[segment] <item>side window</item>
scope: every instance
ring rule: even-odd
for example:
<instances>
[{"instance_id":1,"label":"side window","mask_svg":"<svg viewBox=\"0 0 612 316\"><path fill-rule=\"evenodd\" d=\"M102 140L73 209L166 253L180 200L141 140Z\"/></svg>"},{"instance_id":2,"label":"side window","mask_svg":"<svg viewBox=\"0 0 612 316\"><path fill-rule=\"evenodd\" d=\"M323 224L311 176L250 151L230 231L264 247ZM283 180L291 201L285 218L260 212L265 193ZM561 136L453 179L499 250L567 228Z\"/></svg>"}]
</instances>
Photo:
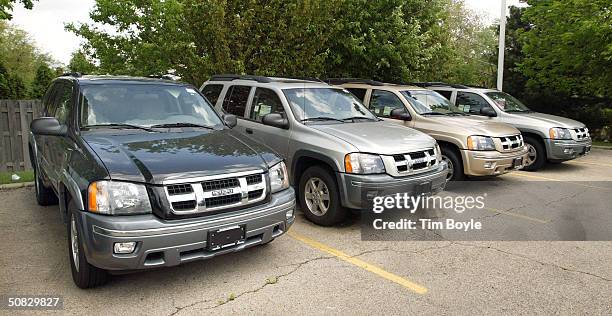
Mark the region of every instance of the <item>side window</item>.
<instances>
[{"instance_id":1,"label":"side window","mask_svg":"<svg viewBox=\"0 0 612 316\"><path fill-rule=\"evenodd\" d=\"M203 95L206 97L213 107L215 106L222 91L223 87L223 85L217 84L212 84L204 87L202 90Z\"/></svg>"},{"instance_id":2,"label":"side window","mask_svg":"<svg viewBox=\"0 0 612 316\"><path fill-rule=\"evenodd\" d=\"M370 110L378 116L383 117L388 117L393 109L405 109L404 105L397 95L391 92L387 91L377 90L373 90L369 106Z\"/></svg>"},{"instance_id":3,"label":"side window","mask_svg":"<svg viewBox=\"0 0 612 316\"><path fill-rule=\"evenodd\" d=\"M484 107L489 107L489 105L484 98L474 93L464 92L458 92L457 94L456 105L459 109L466 113L477 115L480 115L480 109Z\"/></svg>"},{"instance_id":4,"label":"side window","mask_svg":"<svg viewBox=\"0 0 612 316\"><path fill-rule=\"evenodd\" d=\"M271 113L279 113L285 116L285 111L283 107L282 103L277 94L277 93L270 89L262 88L256 88L250 113L249 118L253 120L260 121L264 115Z\"/></svg>"},{"instance_id":5,"label":"side window","mask_svg":"<svg viewBox=\"0 0 612 316\"><path fill-rule=\"evenodd\" d=\"M54 99L55 99L55 111L52 115L62 124L66 124L72 105L71 103L72 99L72 85L68 84L61 84L58 89Z\"/></svg>"},{"instance_id":6,"label":"side window","mask_svg":"<svg viewBox=\"0 0 612 316\"><path fill-rule=\"evenodd\" d=\"M227 113L235 115L240 117L244 117L245 113L246 106L248 101L248 98L251 88L250 86L231 86L228 90L226 94L225 98L223 102L223 108Z\"/></svg>"},{"instance_id":7,"label":"side window","mask_svg":"<svg viewBox=\"0 0 612 316\"><path fill-rule=\"evenodd\" d=\"M436 92L440 94L446 98L446 99L450 100L452 95L452 91L442 90L433 90Z\"/></svg>"},{"instance_id":8,"label":"side window","mask_svg":"<svg viewBox=\"0 0 612 316\"><path fill-rule=\"evenodd\" d=\"M360 100L360 101L365 102L365 97L367 89L357 88L345 88Z\"/></svg>"},{"instance_id":9,"label":"side window","mask_svg":"<svg viewBox=\"0 0 612 316\"><path fill-rule=\"evenodd\" d=\"M55 106L54 99L57 93L56 92L60 86L58 83L54 83L49 87L44 96L42 100L43 104L43 116L52 116L55 111Z\"/></svg>"}]
</instances>

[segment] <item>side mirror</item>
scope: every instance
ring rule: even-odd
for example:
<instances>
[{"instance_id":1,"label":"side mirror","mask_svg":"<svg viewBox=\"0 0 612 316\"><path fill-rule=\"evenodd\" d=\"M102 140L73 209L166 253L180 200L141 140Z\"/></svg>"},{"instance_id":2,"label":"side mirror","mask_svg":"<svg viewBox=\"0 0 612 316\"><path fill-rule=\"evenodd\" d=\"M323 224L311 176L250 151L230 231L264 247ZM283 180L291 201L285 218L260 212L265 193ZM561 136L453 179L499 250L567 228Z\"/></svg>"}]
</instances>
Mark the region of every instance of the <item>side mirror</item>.
<instances>
[{"instance_id":1,"label":"side mirror","mask_svg":"<svg viewBox=\"0 0 612 316\"><path fill-rule=\"evenodd\" d=\"M491 107L484 107L480 109L480 114L485 116L492 117L496 117L497 115L496 111Z\"/></svg>"},{"instance_id":2,"label":"side mirror","mask_svg":"<svg viewBox=\"0 0 612 316\"><path fill-rule=\"evenodd\" d=\"M231 128L235 127L237 124L237 118L235 115L229 114L224 114L223 117L223 119L227 125Z\"/></svg>"},{"instance_id":3,"label":"side mirror","mask_svg":"<svg viewBox=\"0 0 612 316\"><path fill-rule=\"evenodd\" d=\"M264 115L262 118L262 122L263 124L279 128L286 129L289 127L289 123L287 118L283 117L281 114L277 113L271 113Z\"/></svg>"},{"instance_id":4,"label":"side mirror","mask_svg":"<svg viewBox=\"0 0 612 316\"><path fill-rule=\"evenodd\" d=\"M30 125L30 129L34 135L38 135L61 136L67 136L67 126L62 124L54 117L42 117L44 118L39 118L32 121Z\"/></svg>"},{"instance_id":5,"label":"side mirror","mask_svg":"<svg viewBox=\"0 0 612 316\"><path fill-rule=\"evenodd\" d=\"M403 109L395 109L391 111L389 117L393 119L396 119L406 121L410 121L412 118L410 114L407 110Z\"/></svg>"}]
</instances>

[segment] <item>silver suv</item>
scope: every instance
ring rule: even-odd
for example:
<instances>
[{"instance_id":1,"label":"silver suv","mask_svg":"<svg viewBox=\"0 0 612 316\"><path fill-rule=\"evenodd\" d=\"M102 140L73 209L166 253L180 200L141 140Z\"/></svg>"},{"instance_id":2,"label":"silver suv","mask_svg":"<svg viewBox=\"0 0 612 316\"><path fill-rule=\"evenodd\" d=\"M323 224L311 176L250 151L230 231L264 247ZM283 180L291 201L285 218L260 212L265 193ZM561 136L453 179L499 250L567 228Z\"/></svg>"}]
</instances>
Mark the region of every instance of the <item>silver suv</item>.
<instances>
[{"instance_id":1,"label":"silver suv","mask_svg":"<svg viewBox=\"0 0 612 316\"><path fill-rule=\"evenodd\" d=\"M421 194L434 194L444 189L448 167L441 159L440 149L433 138L416 130L380 120L349 92L341 87L332 86L317 80L229 75L216 75L201 86L202 93L220 110L239 117L236 129L268 145L286 158L291 184L297 187L301 207L308 219L319 225L332 225L344 220L348 209L365 209L375 196L386 196L398 193Z\"/></svg>"},{"instance_id":2,"label":"silver suv","mask_svg":"<svg viewBox=\"0 0 612 316\"><path fill-rule=\"evenodd\" d=\"M440 93L466 113L488 117L493 121L507 123L517 128L523 134L525 143L528 149L528 156L524 169L530 171L540 169L546 162L557 163L573 159L589 153L592 143L588 129L583 123L571 119L532 111L523 104L519 100L508 94L499 90L433 82L418 83L416 84Z\"/></svg>"}]
</instances>

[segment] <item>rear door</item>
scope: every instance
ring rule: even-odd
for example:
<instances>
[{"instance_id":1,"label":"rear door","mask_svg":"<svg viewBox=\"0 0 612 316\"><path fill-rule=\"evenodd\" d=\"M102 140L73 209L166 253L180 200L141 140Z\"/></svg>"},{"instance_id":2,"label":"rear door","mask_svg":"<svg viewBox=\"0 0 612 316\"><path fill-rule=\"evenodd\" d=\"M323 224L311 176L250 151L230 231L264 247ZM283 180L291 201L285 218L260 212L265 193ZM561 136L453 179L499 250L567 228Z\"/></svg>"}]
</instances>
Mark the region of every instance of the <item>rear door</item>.
<instances>
[{"instance_id":1,"label":"rear door","mask_svg":"<svg viewBox=\"0 0 612 316\"><path fill-rule=\"evenodd\" d=\"M290 134L290 129L284 129L262 124L262 119L266 114L275 113L281 114L283 117L287 118L286 110L280 97L275 90L261 87L256 87L254 93L251 104L247 111L245 119L240 122L245 128L245 133L250 137L269 146L282 156L287 159Z\"/></svg>"}]
</instances>

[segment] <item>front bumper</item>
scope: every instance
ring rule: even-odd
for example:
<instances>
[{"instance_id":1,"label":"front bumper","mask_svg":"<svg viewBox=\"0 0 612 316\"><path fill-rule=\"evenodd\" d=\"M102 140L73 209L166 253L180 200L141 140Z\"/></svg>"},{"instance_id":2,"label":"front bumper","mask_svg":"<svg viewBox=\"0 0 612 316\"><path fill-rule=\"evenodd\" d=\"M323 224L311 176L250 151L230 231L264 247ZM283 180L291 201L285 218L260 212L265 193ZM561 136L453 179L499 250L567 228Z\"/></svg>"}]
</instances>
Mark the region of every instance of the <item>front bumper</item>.
<instances>
[{"instance_id":1,"label":"front bumper","mask_svg":"<svg viewBox=\"0 0 612 316\"><path fill-rule=\"evenodd\" d=\"M444 190L446 183L446 176L448 172L448 167L446 163L441 162L436 170L430 171L426 173L396 178L386 174L366 175L361 175L342 173L338 173L339 177L342 205L349 208L356 209L364 209L370 205L373 198L377 196L387 196L394 195L398 193L406 193L410 195L417 195L421 194L430 195L438 193Z\"/></svg>"},{"instance_id":2,"label":"front bumper","mask_svg":"<svg viewBox=\"0 0 612 316\"><path fill-rule=\"evenodd\" d=\"M592 143L590 138L585 141L565 140L561 140L545 139L545 144L547 153L547 157L549 161L565 161L577 158L584 155L588 154L590 151Z\"/></svg>"},{"instance_id":3,"label":"front bumper","mask_svg":"<svg viewBox=\"0 0 612 316\"><path fill-rule=\"evenodd\" d=\"M293 188L289 189L273 194L269 203L237 211L181 220L163 220L153 215L117 216L107 216L84 212L79 212L78 220L80 236L84 242L85 254L89 263L97 267L108 270L133 270L173 266L200 259L206 259L219 255L242 250L260 244L266 243L286 232L293 223L296 217L286 218L286 212L295 209L295 194ZM234 246L213 251L207 250L207 240L208 232L237 225L246 225L246 238L244 243ZM130 254L113 254L113 245L117 242L133 242L137 243L135 251Z\"/></svg>"},{"instance_id":4,"label":"front bumper","mask_svg":"<svg viewBox=\"0 0 612 316\"><path fill-rule=\"evenodd\" d=\"M461 154L463 159L464 173L471 176L488 176L499 175L522 168L527 159L528 151L525 146L520 150L509 153L501 153L497 151L479 151L461 150ZM522 158L522 164L518 165L514 163L516 158Z\"/></svg>"}]
</instances>

